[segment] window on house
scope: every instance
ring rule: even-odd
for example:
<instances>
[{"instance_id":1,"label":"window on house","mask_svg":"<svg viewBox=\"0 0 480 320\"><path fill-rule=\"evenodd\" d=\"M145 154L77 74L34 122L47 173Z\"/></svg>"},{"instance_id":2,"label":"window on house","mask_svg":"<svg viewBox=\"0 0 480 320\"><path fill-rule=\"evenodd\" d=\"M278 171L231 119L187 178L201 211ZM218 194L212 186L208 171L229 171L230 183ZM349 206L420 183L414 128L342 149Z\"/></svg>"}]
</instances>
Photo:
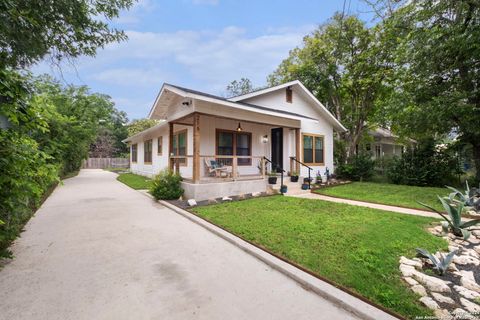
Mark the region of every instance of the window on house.
<instances>
[{"instance_id":1,"label":"window on house","mask_svg":"<svg viewBox=\"0 0 480 320\"><path fill-rule=\"evenodd\" d=\"M308 134L303 134L303 162L307 164L316 165L324 165L324 137L316 135Z\"/></svg>"},{"instance_id":2,"label":"window on house","mask_svg":"<svg viewBox=\"0 0 480 320\"><path fill-rule=\"evenodd\" d=\"M132 163L136 163L137 161L137 152L138 148L137 144L132 144L131 147L131 159Z\"/></svg>"},{"instance_id":3,"label":"window on house","mask_svg":"<svg viewBox=\"0 0 480 320\"><path fill-rule=\"evenodd\" d=\"M174 156L186 156L187 154L187 130L182 130L182 131L175 133L173 137L173 142L172 151ZM182 165L186 165L187 161L186 162L186 158L183 158L179 159L179 164Z\"/></svg>"},{"instance_id":4,"label":"window on house","mask_svg":"<svg viewBox=\"0 0 480 320\"><path fill-rule=\"evenodd\" d=\"M158 137L157 144L157 153L158 155L162 155L163 151L163 136L159 136L161 137Z\"/></svg>"},{"instance_id":5,"label":"window on house","mask_svg":"<svg viewBox=\"0 0 480 320\"><path fill-rule=\"evenodd\" d=\"M375 152L376 158L381 158L381 147L380 145L376 145L375 148Z\"/></svg>"},{"instance_id":6,"label":"window on house","mask_svg":"<svg viewBox=\"0 0 480 320\"><path fill-rule=\"evenodd\" d=\"M152 162L152 141L151 139L144 142L144 163L149 164L153 163Z\"/></svg>"},{"instance_id":7,"label":"window on house","mask_svg":"<svg viewBox=\"0 0 480 320\"><path fill-rule=\"evenodd\" d=\"M216 154L220 156L251 156L251 133L245 132L237 132L222 130L217 130L216 135L217 146L216 147ZM251 165L251 158L238 158L237 165ZM226 165L232 165L232 160L219 158L220 162Z\"/></svg>"},{"instance_id":8,"label":"window on house","mask_svg":"<svg viewBox=\"0 0 480 320\"><path fill-rule=\"evenodd\" d=\"M291 88L289 87L287 87L286 90L286 102L291 103L292 103L293 97L293 93Z\"/></svg>"}]
</instances>

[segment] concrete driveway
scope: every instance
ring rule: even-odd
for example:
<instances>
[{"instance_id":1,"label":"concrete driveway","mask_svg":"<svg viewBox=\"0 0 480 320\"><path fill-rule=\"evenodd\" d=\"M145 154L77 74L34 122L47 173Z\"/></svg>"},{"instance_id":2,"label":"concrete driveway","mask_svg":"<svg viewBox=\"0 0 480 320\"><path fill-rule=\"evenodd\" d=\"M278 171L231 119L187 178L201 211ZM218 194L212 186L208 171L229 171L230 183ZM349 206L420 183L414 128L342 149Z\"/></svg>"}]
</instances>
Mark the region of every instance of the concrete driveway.
<instances>
[{"instance_id":1,"label":"concrete driveway","mask_svg":"<svg viewBox=\"0 0 480 320\"><path fill-rule=\"evenodd\" d=\"M295 282L217 236L115 180L115 174L100 170L82 170L79 176L65 181L41 207L13 248L16 257L0 271L0 319L116 319L346 319L351 319L352 315L314 294L303 289Z\"/></svg>"}]
</instances>

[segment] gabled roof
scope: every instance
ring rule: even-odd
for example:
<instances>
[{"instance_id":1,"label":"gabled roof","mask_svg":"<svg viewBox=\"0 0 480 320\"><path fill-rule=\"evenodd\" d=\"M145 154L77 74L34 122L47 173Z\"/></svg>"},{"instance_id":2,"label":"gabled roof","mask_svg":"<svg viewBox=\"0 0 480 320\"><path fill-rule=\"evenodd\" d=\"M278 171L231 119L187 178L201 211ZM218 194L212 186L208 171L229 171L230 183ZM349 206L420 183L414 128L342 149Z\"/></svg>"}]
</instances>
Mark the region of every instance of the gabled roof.
<instances>
[{"instance_id":1,"label":"gabled roof","mask_svg":"<svg viewBox=\"0 0 480 320\"><path fill-rule=\"evenodd\" d=\"M296 80L281 85L259 90L251 93L231 98L226 98L206 93L167 83L164 83L149 113L150 118L153 114L158 102L165 90L171 91L181 96L220 104L229 107L240 108L244 110L256 111L261 113L299 120L306 119L316 121L318 121L318 119L292 112L254 104L245 102L243 100L285 88L289 86L298 86L304 94L325 117L333 126L336 131L348 131L306 88L300 81Z\"/></svg>"},{"instance_id":2,"label":"gabled roof","mask_svg":"<svg viewBox=\"0 0 480 320\"><path fill-rule=\"evenodd\" d=\"M259 96L290 87L297 86L313 104L322 114L326 116L327 120L339 131L348 131L330 112L298 79L293 81L287 82L280 85L262 89L245 94L230 98L228 100L237 102L241 102L248 99Z\"/></svg>"},{"instance_id":3,"label":"gabled roof","mask_svg":"<svg viewBox=\"0 0 480 320\"><path fill-rule=\"evenodd\" d=\"M215 103L229 107L240 108L240 109L254 111L275 116L299 120L306 119L314 121L318 119L295 113L257 105L247 103L230 101L229 99L202 92L190 89L175 85L164 83L149 113L149 118L151 118L157 106L157 102L161 99L163 93L167 90L185 98L191 98Z\"/></svg>"},{"instance_id":4,"label":"gabled roof","mask_svg":"<svg viewBox=\"0 0 480 320\"><path fill-rule=\"evenodd\" d=\"M316 120L316 119L310 117L295 113L271 108L257 105L248 103L233 101L230 99L206 93L178 86L176 85L168 84L166 84L171 86L192 94L199 95L210 98L223 101L245 106L255 108L260 110L269 111L281 114L299 117L307 119Z\"/></svg>"}]
</instances>

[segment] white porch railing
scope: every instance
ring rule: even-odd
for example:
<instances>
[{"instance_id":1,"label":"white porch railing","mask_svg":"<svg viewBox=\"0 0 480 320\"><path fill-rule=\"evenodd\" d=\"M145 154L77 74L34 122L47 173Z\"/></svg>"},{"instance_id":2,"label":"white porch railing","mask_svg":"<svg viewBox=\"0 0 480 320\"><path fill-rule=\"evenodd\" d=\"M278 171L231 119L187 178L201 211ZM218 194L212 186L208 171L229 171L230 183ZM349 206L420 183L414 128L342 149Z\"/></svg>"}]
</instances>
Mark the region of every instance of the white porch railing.
<instances>
[{"instance_id":1,"label":"white porch railing","mask_svg":"<svg viewBox=\"0 0 480 320\"><path fill-rule=\"evenodd\" d=\"M263 156L239 156L217 155L202 155L198 157L200 177L199 182L217 182L241 180L262 179L267 175L269 167ZM190 177L193 177L193 164L194 158L191 154L184 156L171 156L170 159L174 172L182 174L185 180L190 180Z\"/></svg>"}]
</instances>

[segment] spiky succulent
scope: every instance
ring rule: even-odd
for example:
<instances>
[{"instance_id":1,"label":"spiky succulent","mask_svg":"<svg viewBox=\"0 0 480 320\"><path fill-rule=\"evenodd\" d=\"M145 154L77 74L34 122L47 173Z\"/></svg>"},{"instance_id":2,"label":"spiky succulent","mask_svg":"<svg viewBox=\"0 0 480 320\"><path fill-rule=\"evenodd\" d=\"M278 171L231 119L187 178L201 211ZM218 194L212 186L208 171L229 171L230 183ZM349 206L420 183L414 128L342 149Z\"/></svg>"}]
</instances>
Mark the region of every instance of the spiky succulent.
<instances>
[{"instance_id":1,"label":"spiky succulent","mask_svg":"<svg viewBox=\"0 0 480 320\"><path fill-rule=\"evenodd\" d=\"M480 224L480 219L472 219L468 221L462 221L462 217L461 215L464 207L464 203L450 201L439 196L436 197L440 200L448 215L448 217L443 213L432 207L426 204L419 202L422 205L432 210L439 215L446 221L441 224L444 232L452 231L455 236L462 237L466 240L470 237L470 233L467 228Z\"/></svg>"},{"instance_id":2,"label":"spiky succulent","mask_svg":"<svg viewBox=\"0 0 480 320\"><path fill-rule=\"evenodd\" d=\"M443 254L440 254L440 258L438 259L428 251L424 249L420 248L416 248L417 254L420 257L429 259L433 264L433 270L437 272L440 275L444 275L448 268L456 252L456 251L449 252L445 257Z\"/></svg>"}]
</instances>

